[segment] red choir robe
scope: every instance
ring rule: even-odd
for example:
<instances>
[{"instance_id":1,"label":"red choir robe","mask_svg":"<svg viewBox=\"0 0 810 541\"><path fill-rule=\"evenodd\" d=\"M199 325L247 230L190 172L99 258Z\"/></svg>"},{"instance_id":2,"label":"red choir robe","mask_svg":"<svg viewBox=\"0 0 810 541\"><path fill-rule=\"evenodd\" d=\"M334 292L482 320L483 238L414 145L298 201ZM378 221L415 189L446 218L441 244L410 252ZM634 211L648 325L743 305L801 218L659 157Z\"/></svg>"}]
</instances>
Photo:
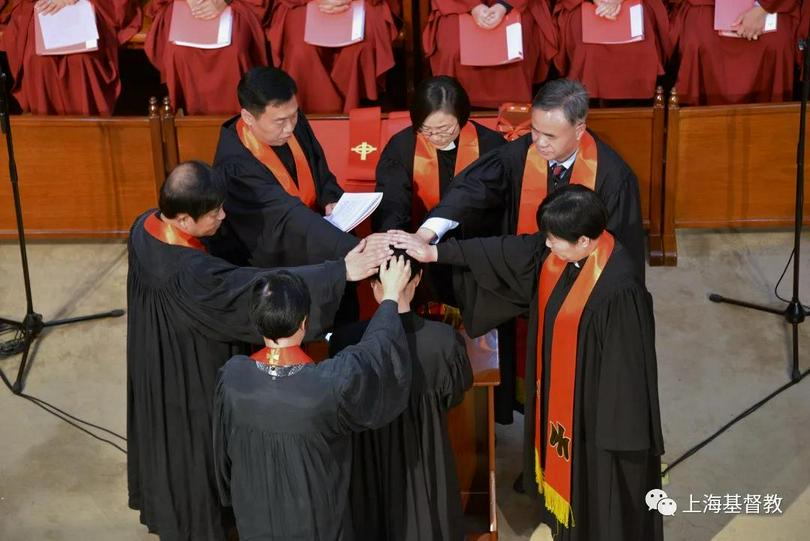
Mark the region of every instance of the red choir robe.
<instances>
[{"instance_id":1,"label":"red choir robe","mask_svg":"<svg viewBox=\"0 0 810 541\"><path fill-rule=\"evenodd\" d=\"M2 38L2 47L7 54L11 76L14 82L12 92L23 110L34 114L91 115L111 116L121 89L118 58L119 46L129 40L141 28L142 14L139 2L132 0L91 0L96 12L99 38L97 51L76 54L39 56L35 53L34 0L16 0L8 15L7 25ZM0 10L8 3L4 0L0 0Z\"/></svg>"},{"instance_id":2,"label":"red choir robe","mask_svg":"<svg viewBox=\"0 0 810 541\"><path fill-rule=\"evenodd\" d=\"M434 75L448 75L457 78L468 93L472 106L497 108L502 102L530 102L532 98L532 84L544 81L548 74L548 68L557 51L558 39L546 0L509 0L509 4L521 14L524 59L519 62L498 66L486 67L464 66L460 64L458 16L468 12L481 3L492 5L494 0L431 0L431 11L422 38L424 51Z\"/></svg>"},{"instance_id":3,"label":"red choir robe","mask_svg":"<svg viewBox=\"0 0 810 541\"><path fill-rule=\"evenodd\" d=\"M361 99L378 100L378 89L384 85L383 75L395 65L392 43L398 34L393 15L400 12L398 0L365 0L365 40L339 49L314 46L304 42L307 0L276 0L273 6L269 34L272 51L273 64L284 70L296 81L298 88L297 98L300 108L307 113L322 113L347 112L359 106Z\"/></svg>"},{"instance_id":4,"label":"red choir robe","mask_svg":"<svg viewBox=\"0 0 810 541\"><path fill-rule=\"evenodd\" d=\"M714 0L679 0L673 9L671 25L672 43L677 45L680 59L676 87L681 103L697 105L731 104L757 102L779 102L791 99L795 64L798 52L796 45L796 32L799 24L800 0L760 0L760 4L768 13L778 13L776 32L762 34L755 42L741 38L721 37L714 29Z\"/></svg>"},{"instance_id":5,"label":"red choir robe","mask_svg":"<svg viewBox=\"0 0 810 541\"><path fill-rule=\"evenodd\" d=\"M150 61L161 72L161 80L167 85L171 102L174 108L183 108L187 114L234 114L240 111L236 89L242 75L252 67L268 65L267 40L263 25L269 14L271 0L233 0L231 5L233 16L231 45L218 49L202 49L175 45L169 41L173 0L154 0L146 7L147 15L155 18L146 38L145 51Z\"/></svg>"},{"instance_id":6,"label":"red choir robe","mask_svg":"<svg viewBox=\"0 0 810 541\"><path fill-rule=\"evenodd\" d=\"M592 98L611 99L648 99L655 95L657 77L664 74L664 65L670 56L669 27L666 8L661 0L643 0L644 22L644 40L635 43L610 45L583 43L582 38L581 5L584 0L559 0L554 7L554 19L560 35L560 50L555 59L555 66L564 77L582 81Z\"/></svg>"}]
</instances>

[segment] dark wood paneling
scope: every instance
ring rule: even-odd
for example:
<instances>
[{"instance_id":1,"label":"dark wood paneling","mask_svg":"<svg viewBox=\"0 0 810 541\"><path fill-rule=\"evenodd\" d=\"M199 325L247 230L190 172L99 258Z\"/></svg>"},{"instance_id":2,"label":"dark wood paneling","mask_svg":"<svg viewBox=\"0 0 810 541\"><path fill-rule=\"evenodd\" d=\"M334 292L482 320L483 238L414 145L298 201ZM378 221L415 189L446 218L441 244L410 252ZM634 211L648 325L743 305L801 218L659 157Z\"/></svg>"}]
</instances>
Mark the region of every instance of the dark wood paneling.
<instances>
[{"instance_id":1,"label":"dark wood paneling","mask_svg":"<svg viewBox=\"0 0 810 541\"><path fill-rule=\"evenodd\" d=\"M677 259L674 230L678 228L780 227L793 225L795 204L796 154L800 105L796 103L678 108L677 101L671 99L667 149L665 232L668 263L674 264ZM810 224L810 200L805 199L805 223ZM805 192L810 188L810 182L805 180ZM806 180L810 168L805 165Z\"/></svg>"},{"instance_id":2,"label":"dark wood paneling","mask_svg":"<svg viewBox=\"0 0 810 541\"><path fill-rule=\"evenodd\" d=\"M151 129L149 117L86 118L70 117L42 117L25 115L12 117L12 130L26 232L32 237L111 237L125 236L134 218L146 209L156 205L156 183ZM16 237L16 230L6 152L0 150L0 198L4 203L0 208L0 237Z\"/></svg>"}]
</instances>

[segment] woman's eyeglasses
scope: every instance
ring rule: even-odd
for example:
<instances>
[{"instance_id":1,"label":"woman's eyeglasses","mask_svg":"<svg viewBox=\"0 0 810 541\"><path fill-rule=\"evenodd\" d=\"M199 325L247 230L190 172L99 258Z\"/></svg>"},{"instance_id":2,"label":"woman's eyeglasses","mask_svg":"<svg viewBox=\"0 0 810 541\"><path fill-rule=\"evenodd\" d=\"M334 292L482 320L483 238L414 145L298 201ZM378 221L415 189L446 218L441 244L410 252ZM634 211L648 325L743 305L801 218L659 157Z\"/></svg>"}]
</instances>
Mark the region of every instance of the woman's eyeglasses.
<instances>
[{"instance_id":1,"label":"woman's eyeglasses","mask_svg":"<svg viewBox=\"0 0 810 541\"><path fill-rule=\"evenodd\" d=\"M441 127L435 128L430 128L422 127L417 131L421 134L426 137L439 136L444 136L451 135L455 131L458 126L458 123L448 126Z\"/></svg>"}]
</instances>

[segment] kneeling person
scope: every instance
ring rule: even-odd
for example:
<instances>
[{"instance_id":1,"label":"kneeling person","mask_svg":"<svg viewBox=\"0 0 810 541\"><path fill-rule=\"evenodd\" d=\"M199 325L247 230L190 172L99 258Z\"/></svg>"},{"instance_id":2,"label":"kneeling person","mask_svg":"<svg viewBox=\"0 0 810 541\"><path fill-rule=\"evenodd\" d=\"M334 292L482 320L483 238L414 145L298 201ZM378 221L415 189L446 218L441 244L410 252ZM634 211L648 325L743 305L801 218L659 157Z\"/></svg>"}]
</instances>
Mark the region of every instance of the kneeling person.
<instances>
[{"instance_id":1,"label":"kneeling person","mask_svg":"<svg viewBox=\"0 0 810 541\"><path fill-rule=\"evenodd\" d=\"M403 413L387 426L353 435L354 442L350 497L357 539L378 540L459 540L464 538L462 508L456 469L447 429L447 411L462 401L465 391L472 386L473 375L464 340L450 325L423 319L411 311L410 305L422 275L421 264L411 259L411 279L399 298L399 316L402 322L413 362L413 373L409 404ZM336 331L330 341L330 354L359 341L370 322L359 322ZM372 290L378 302L384 302L384 288L379 276L371 277Z\"/></svg>"},{"instance_id":2,"label":"kneeling person","mask_svg":"<svg viewBox=\"0 0 810 541\"><path fill-rule=\"evenodd\" d=\"M409 279L410 266L401 258L382 265L380 273L384 298L359 343L333 358L315 364L299 347L306 329L310 301L307 286L294 275L281 272L256 285L251 315L267 347L251 357L235 356L221 369L213 402L214 464L221 502L233 506L241 539L350 539L354 537L348 499L352 432L384 426L401 413L407 404L411 380L411 362L403 327L397 312L397 302Z\"/></svg>"}]
</instances>

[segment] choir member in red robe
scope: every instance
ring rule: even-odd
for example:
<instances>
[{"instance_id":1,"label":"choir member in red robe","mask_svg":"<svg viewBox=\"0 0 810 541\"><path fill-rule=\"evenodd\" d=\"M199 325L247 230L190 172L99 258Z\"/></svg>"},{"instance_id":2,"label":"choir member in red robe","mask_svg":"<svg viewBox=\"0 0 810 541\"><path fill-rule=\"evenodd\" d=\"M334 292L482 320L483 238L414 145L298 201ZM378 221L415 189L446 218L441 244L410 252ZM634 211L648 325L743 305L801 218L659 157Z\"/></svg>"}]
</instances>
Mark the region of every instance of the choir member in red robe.
<instances>
[{"instance_id":1,"label":"choir member in red robe","mask_svg":"<svg viewBox=\"0 0 810 541\"><path fill-rule=\"evenodd\" d=\"M449 75L457 78L468 92L473 106L497 108L501 103L510 101L529 102L532 98L532 84L544 81L548 73L548 68L557 50L557 35L546 0L485 0L482 4L476 0L431 0L431 12L422 37L424 50L434 75ZM459 29L459 14L470 13L481 28L493 28L499 24L504 16L514 8L521 14L524 60L500 66L486 67L465 66L460 64Z\"/></svg>"},{"instance_id":2,"label":"choir member in red robe","mask_svg":"<svg viewBox=\"0 0 810 541\"><path fill-rule=\"evenodd\" d=\"M329 48L314 46L304 42L304 33L308 0L276 0L273 7L269 33L273 63L291 75L298 83L298 102L305 113L322 113L347 112L359 106L361 99L378 100L378 89L383 85L384 74L394 66L392 43L398 33L393 16L400 11L398 0L365 0L365 18L364 41L339 48ZM318 2L319 9L325 13L339 13L349 9L351 0L311 0Z\"/></svg>"},{"instance_id":3,"label":"choir member in red robe","mask_svg":"<svg viewBox=\"0 0 810 541\"><path fill-rule=\"evenodd\" d=\"M583 43L582 35L581 8L583 0L559 0L554 7L554 17L560 36L560 50L555 59L555 64L562 75L583 82L592 98L609 99L648 99L654 96L658 76L664 75L664 65L670 54L667 12L662 0L642 0L644 19L644 40L634 43L610 45ZM624 7L622 0L595 0L597 15L613 20Z\"/></svg>"},{"instance_id":4,"label":"choir member in red robe","mask_svg":"<svg viewBox=\"0 0 810 541\"><path fill-rule=\"evenodd\" d=\"M231 45L217 49L202 49L177 45L169 41L173 0L153 0L147 7L147 15L155 18L145 41L145 51L149 59L160 72L162 81L167 85L171 102L175 109L182 107L187 114L236 114L240 109L236 95L229 90L236 87L243 73L252 67L268 65L266 36L262 25L269 14L270 0L188 0L195 18L208 19L218 17L229 4L233 15Z\"/></svg>"},{"instance_id":5,"label":"choir member in red robe","mask_svg":"<svg viewBox=\"0 0 810 541\"><path fill-rule=\"evenodd\" d=\"M783 101L791 99L797 50L795 37L799 20L800 0L761 0L759 4L740 14L736 32L740 37L723 37L714 30L714 0L679 0L673 9L671 26L672 43L676 45L680 59L676 87L681 103L708 105ZM766 13L777 13L777 28L775 32L763 33Z\"/></svg>"},{"instance_id":6,"label":"choir member in red robe","mask_svg":"<svg viewBox=\"0 0 810 541\"><path fill-rule=\"evenodd\" d=\"M2 47L6 52L14 85L12 91L23 111L35 114L94 115L111 116L121 89L118 61L118 46L129 40L141 28L142 16L139 2L132 0L90 0L95 10L99 37L97 51L75 54L38 56L35 51L35 38L34 19L36 10L49 14L56 13L65 6L75 4L77 0L17 0L11 9L2 39ZM7 4L7 0L0 0L0 10Z\"/></svg>"}]
</instances>

